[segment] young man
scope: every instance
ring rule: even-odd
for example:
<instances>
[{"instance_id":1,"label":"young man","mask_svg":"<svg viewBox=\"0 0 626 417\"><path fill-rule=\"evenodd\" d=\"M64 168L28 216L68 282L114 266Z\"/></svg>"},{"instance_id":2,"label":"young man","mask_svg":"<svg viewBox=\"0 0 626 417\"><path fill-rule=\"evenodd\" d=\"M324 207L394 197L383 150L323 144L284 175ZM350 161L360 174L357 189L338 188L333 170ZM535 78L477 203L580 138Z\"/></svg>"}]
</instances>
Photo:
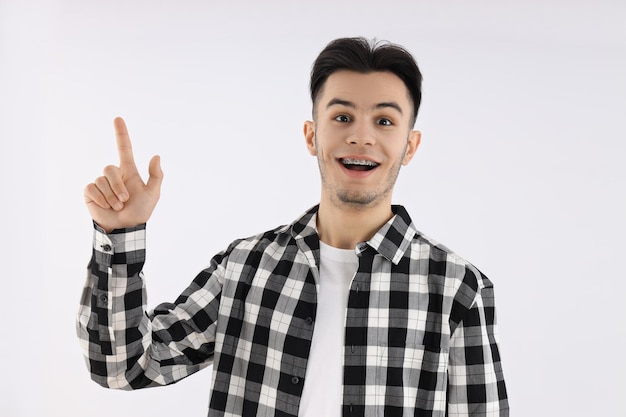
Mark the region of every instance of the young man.
<instances>
[{"instance_id":1,"label":"young man","mask_svg":"<svg viewBox=\"0 0 626 417\"><path fill-rule=\"evenodd\" d=\"M162 304L146 314L144 281L141 273L145 254L144 228L158 200L162 175L158 157L151 159L148 182L144 183L137 172L126 127L121 119L115 119L120 165L105 168L105 175L85 188L86 203L96 224L93 253L78 319L78 332L93 380L108 388L133 389L173 383L213 363L213 382L209 416L442 416L447 415L508 416L508 403L495 333L495 312L492 283L472 265L417 231L404 207L391 205L392 191L401 166L410 162L420 143L420 132L412 130L421 100L421 75L410 53L393 44L373 44L359 37L332 41L317 58L310 77L314 120L305 122L304 134L309 152L318 159L322 185L320 203L291 224L231 244L226 250L218 254L173 304Z\"/></svg>"}]
</instances>

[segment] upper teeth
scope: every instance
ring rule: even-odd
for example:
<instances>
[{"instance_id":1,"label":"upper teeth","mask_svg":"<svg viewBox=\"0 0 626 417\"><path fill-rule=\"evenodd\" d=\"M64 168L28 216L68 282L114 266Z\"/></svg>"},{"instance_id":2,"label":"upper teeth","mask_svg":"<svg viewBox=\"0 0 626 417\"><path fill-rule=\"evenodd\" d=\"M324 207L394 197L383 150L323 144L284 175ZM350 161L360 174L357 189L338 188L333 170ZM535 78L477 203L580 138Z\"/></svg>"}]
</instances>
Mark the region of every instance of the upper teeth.
<instances>
[{"instance_id":1,"label":"upper teeth","mask_svg":"<svg viewBox=\"0 0 626 417\"><path fill-rule=\"evenodd\" d=\"M371 166L375 166L379 165L376 162L368 160L361 159L343 158L342 161L344 164L357 165Z\"/></svg>"}]
</instances>

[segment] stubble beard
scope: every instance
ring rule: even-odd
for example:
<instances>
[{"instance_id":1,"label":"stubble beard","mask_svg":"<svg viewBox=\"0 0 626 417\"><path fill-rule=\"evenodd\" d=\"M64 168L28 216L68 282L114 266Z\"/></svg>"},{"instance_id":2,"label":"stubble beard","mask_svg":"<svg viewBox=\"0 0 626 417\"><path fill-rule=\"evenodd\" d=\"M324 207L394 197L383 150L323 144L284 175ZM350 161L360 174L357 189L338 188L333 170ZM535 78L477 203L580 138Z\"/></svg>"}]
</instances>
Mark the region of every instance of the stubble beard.
<instances>
[{"instance_id":1,"label":"stubble beard","mask_svg":"<svg viewBox=\"0 0 626 417\"><path fill-rule=\"evenodd\" d=\"M399 158L395 163L386 179L386 183L384 189L380 191L359 191L339 188L328 183L327 179L324 173L324 169L325 163L321 151L318 151L318 165L320 172L322 187L328 190L331 201L338 207L346 207L356 210L361 210L374 207L387 197L393 190L402 165L402 158ZM405 155L408 145L408 141L405 147L402 155ZM317 146L317 137L315 138L317 150L320 150Z\"/></svg>"}]
</instances>

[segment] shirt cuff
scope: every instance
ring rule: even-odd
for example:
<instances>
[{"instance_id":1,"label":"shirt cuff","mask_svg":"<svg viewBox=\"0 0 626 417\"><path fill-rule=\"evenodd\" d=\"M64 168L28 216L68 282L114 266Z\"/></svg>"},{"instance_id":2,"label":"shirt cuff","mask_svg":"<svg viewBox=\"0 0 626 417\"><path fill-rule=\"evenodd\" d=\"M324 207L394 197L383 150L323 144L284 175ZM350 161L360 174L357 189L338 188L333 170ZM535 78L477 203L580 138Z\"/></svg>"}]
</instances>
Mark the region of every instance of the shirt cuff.
<instances>
[{"instance_id":1,"label":"shirt cuff","mask_svg":"<svg viewBox=\"0 0 626 417\"><path fill-rule=\"evenodd\" d=\"M145 260L145 246L146 248L145 236L146 224L144 224L129 228L116 229L107 234L101 227L94 223L93 250L93 254L96 262L101 265L124 264L130 264L143 263Z\"/></svg>"}]
</instances>

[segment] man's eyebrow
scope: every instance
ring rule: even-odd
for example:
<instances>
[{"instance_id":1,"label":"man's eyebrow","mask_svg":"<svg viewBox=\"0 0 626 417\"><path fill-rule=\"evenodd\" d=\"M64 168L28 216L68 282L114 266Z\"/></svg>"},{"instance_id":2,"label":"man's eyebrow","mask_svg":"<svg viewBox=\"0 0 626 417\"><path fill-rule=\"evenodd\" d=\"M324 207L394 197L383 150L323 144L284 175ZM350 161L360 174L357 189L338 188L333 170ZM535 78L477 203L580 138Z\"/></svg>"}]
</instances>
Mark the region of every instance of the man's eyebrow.
<instances>
[{"instance_id":1,"label":"man's eyebrow","mask_svg":"<svg viewBox=\"0 0 626 417\"><path fill-rule=\"evenodd\" d=\"M391 108L396 109L400 114L404 114L401 107L398 103L394 102L383 102L375 105L374 108L378 109L387 108Z\"/></svg>"},{"instance_id":2,"label":"man's eyebrow","mask_svg":"<svg viewBox=\"0 0 626 417\"><path fill-rule=\"evenodd\" d=\"M353 102L346 100L338 98L333 98L327 103L326 108L329 108L334 105L339 105L352 108L356 108L356 106ZM375 105L372 107L375 109L392 108L396 110L401 114L404 114L401 107L398 103L391 101L393 102L382 102Z\"/></svg>"},{"instance_id":3,"label":"man's eyebrow","mask_svg":"<svg viewBox=\"0 0 626 417\"><path fill-rule=\"evenodd\" d=\"M334 105L339 105L354 108L356 107L355 104L349 101L337 98L333 98L327 103L326 108L328 108Z\"/></svg>"}]
</instances>

